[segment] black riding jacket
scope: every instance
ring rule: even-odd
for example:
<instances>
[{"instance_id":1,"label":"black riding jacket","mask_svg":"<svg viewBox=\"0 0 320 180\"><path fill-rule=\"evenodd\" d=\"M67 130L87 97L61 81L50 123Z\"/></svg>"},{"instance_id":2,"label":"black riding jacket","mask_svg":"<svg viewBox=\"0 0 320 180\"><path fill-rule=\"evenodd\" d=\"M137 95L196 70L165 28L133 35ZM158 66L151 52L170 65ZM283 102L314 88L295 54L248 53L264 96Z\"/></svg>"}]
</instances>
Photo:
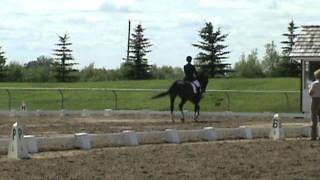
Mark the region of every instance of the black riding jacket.
<instances>
[{"instance_id":1,"label":"black riding jacket","mask_svg":"<svg viewBox=\"0 0 320 180\"><path fill-rule=\"evenodd\" d=\"M187 63L184 67L185 78L183 79L191 82L198 79L197 78L198 75L196 71L195 66L190 63Z\"/></svg>"}]
</instances>

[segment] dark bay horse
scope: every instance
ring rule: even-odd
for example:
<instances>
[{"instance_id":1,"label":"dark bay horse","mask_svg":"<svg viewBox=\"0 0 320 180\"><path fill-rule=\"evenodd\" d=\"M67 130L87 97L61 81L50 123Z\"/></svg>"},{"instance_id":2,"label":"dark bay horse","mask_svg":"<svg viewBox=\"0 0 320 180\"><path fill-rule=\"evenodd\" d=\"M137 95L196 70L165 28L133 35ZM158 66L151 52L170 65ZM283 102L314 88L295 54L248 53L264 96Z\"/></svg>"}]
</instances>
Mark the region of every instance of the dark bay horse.
<instances>
[{"instance_id":1,"label":"dark bay horse","mask_svg":"<svg viewBox=\"0 0 320 180\"><path fill-rule=\"evenodd\" d=\"M166 92L163 92L151 98L154 99L159 98L168 95L170 96L170 102L171 116L172 122L175 122L173 116L174 102L177 96L181 97L181 101L179 105L179 108L181 112L182 118L181 116L181 120L183 123L185 119L183 111L183 106L188 100L192 102L194 105L194 121L197 121L197 119L199 115L200 108L199 104L202 97L202 95L206 90L206 89L208 82L208 76L204 73L200 73L198 77L198 80L200 84L201 88L201 92L195 93L194 94L193 88L190 82L183 80L178 80L174 82Z\"/></svg>"}]
</instances>

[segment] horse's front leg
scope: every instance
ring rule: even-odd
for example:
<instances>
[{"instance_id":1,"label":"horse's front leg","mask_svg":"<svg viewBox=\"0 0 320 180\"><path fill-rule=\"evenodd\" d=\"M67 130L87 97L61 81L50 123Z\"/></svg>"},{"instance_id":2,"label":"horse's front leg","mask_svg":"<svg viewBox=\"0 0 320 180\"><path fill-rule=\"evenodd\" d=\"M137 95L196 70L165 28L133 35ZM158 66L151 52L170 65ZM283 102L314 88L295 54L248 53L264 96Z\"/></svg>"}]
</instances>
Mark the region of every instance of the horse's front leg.
<instances>
[{"instance_id":1,"label":"horse's front leg","mask_svg":"<svg viewBox=\"0 0 320 180\"><path fill-rule=\"evenodd\" d=\"M171 117L172 122L175 123L173 109L174 111L174 106L175 96L171 95L170 98L170 103Z\"/></svg>"},{"instance_id":2,"label":"horse's front leg","mask_svg":"<svg viewBox=\"0 0 320 180\"><path fill-rule=\"evenodd\" d=\"M182 117L181 116L181 120L184 124L185 118L183 110L183 106L187 100L183 99L182 100L179 105L179 107Z\"/></svg>"}]
</instances>

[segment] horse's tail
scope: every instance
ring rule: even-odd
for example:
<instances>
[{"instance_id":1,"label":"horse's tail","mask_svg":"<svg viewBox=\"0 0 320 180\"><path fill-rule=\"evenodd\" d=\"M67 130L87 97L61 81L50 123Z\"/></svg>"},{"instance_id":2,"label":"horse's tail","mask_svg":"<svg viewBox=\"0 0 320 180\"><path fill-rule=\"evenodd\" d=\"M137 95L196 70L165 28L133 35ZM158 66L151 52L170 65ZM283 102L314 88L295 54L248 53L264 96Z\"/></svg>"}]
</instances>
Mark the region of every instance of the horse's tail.
<instances>
[{"instance_id":1,"label":"horse's tail","mask_svg":"<svg viewBox=\"0 0 320 180\"><path fill-rule=\"evenodd\" d=\"M154 99L163 97L169 94L169 91L165 91L167 92L163 92L157 95L152 97L151 99Z\"/></svg>"},{"instance_id":2,"label":"horse's tail","mask_svg":"<svg viewBox=\"0 0 320 180\"><path fill-rule=\"evenodd\" d=\"M176 83L173 83L169 89L165 92L160 93L157 95L152 97L151 99L154 99L163 97L170 94L174 88Z\"/></svg>"}]
</instances>

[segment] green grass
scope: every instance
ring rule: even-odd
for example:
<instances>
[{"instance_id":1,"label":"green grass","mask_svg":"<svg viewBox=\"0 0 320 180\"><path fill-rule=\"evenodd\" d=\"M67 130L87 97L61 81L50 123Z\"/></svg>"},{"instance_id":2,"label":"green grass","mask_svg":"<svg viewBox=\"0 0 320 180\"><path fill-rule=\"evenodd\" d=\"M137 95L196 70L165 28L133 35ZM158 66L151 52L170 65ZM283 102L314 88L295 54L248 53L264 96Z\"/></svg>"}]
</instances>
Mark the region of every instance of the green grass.
<instances>
[{"instance_id":1,"label":"green grass","mask_svg":"<svg viewBox=\"0 0 320 180\"><path fill-rule=\"evenodd\" d=\"M228 106L228 101L227 94L218 92L220 93L207 93L201 103L201 111L226 111L267 112L299 112L299 94L289 94L289 106L287 106L286 98L285 94L267 94L229 93L230 103ZM143 81L115 81L99 82L77 83L1 83L0 87L32 88L112 88L135 89L167 89L174 80L145 80ZM299 90L300 79L296 78L267 78L263 79L210 79L208 89L225 90L279 90L286 91ZM94 109L98 110L110 108L115 110L115 97L112 92L94 91L64 91L64 109ZM22 101L25 101L29 110L41 109L46 110L57 110L61 108L61 97L58 91L31 91L11 90L11 108L19 109ZM157 92L117 92L117 109L142 109L165 110L169 110L169 98L167 97L161 99L151 100L150 97L154 96ZM0 109L7 110L9 101L7 92L4 90L0 92ZM192 110L193 106L188 102L185 109ZM179 101L178 99L176 107Z\"/></svg>"}]
</instances>

